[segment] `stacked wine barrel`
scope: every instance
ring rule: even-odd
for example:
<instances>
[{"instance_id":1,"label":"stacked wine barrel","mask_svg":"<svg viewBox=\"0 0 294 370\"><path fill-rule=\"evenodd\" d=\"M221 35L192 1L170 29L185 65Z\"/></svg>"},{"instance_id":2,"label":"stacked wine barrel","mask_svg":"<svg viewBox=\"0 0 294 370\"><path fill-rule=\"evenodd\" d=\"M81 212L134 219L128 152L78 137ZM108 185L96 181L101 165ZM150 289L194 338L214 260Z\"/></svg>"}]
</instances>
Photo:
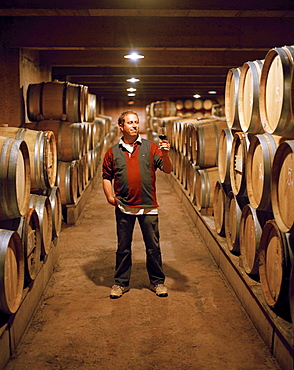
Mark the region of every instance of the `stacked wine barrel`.
<instances>
[{"instance_id":1,"label":"stacked wine barrel","mask_svg":"<svg viewBox=\"0 0 294 370\"><path fill-rule=\"evenodd\" d=\"M53 132L41 132L15 127L0 127L1 142L0 157L0 180L1 184L0 207L0 271L0 311L6 314L11 314L16 312L21 302L24 287L35 279L45 258L53 244L52 240L59 235L61 227L61 207L59 191L55 185L57 160L55 138Z\"/></svg>"},{"instance_id":2,"label":"stacked wine barrel","mask_svg":"<svg viewBox=\"0 0 294 370\"><path fill-rule=\"evenodd\" d=\"M173 172L189 195L197 210L207 213L213 210L213 201L215 184L218 178L218 155L219 135L223 128L227 127L226 120L212 117L208 118L201 118L195 117L185 118L177 116L169 116L165 117L153 117L152 123L152 127L149 127L148 138L158 144L159 140L157 132L159 127L166 126L168 139L171 145L171 153L173 165Z\"/></svg>"},{"instance_id":3,"label":"stacked wine barrel","mask_svg":"<svg viewBox=\"0 0 294 370\"><path fill-rule=\"evenodd\" d=\"M23 127L0 127L0 240L0 313L11 314L16 312L21 302L24 288L31 284L35 279L51 249L55 245L61 230L63 206L76 202L89 182L93 177L100 161L103 147L109 145L108 135L111 128L111 116L97 116L95 110L96 98L88 94L87 87L56 81L29 85L27 93L27 111L30 122Z\"/></svg>"},{"instance_id":4,"label":"stacked wine barrel","mask_svg":"<svg viewBox=\"0 0 294 370\"><path fill-rule=\"evenodd\" d=\"M28 85L27 100L27 106L28 116L31 122L26 124L26 128L33 130L46 132L51 131L54 135L56 139L57 164L56 179L56 185L60 190L61 202L63 209L70 204L75 204L95 174L100 161L105 140L105 136L110 133L111 117L96 115L96 96L89 93L87 86L57 81L39 83Z\"/></svg>"},{"instance_id":5,"label":"stacked wine barrel","mask_svg":"<svg viewBox=\"0 0 294 370\"><path fill-rule=\"evenodd\" d=\"M189 117L191 116L199 118L208 117L213 116L214 106L219 106L219 105L215 100L209 99L205 99L203 100L198 98L196 99L180 99L176 100L175 104L176 108L176 114L179 116Z\"/></svg>"},{"instance_id":6,"label":"stacked wine barrel","mask_svg":"<svg viewBox=\"0 0 294 370\"><path fill-rule=\"evenodd\" d=\"M222 130L219 139L218 167L219 177L215 190L214 218L216 230L221 236L225 236L229 250L240 257L240 262L248 276L260 282L264 297L268 306L284 318L294 321L293 281L291 289L289 282L293 277L293 255L294 245L293 241L294 225L294 109L294 45L270 49L263 60L249 61L242 66L230 69L227 75L225 95L225 108L228 127Z\"/></svg>"}]
</instances>

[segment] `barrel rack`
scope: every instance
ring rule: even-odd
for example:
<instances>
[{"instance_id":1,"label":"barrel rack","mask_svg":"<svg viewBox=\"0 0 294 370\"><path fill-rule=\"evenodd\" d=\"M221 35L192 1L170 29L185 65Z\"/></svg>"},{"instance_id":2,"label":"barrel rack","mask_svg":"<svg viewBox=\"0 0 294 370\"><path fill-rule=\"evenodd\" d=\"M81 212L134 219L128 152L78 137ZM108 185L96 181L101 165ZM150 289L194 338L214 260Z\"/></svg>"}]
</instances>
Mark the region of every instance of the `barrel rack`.
<instances>
[{"instance_id":1,"label":"barrel rack","mask_svg":"<svg viewBox=\"0 0 294 370\"><path fill-rule=\"evenodd\" d=\"M260 284L251 279L246 273L243 268L241 259L231 253L227 246L226 240L218 235L215 230L214 221L212 216L204 210L203 214L199 212L191 201L188 192L173 173L167 177L170 179L171 186L186 209L192 221L198 230L210 254L235 293L265 343L268 347L280 366L284 370L293 370L294 361L293 357L294 353L294 337L292 324L279 317L269 308L264 299Z\"/></svg>"}]
</instances>

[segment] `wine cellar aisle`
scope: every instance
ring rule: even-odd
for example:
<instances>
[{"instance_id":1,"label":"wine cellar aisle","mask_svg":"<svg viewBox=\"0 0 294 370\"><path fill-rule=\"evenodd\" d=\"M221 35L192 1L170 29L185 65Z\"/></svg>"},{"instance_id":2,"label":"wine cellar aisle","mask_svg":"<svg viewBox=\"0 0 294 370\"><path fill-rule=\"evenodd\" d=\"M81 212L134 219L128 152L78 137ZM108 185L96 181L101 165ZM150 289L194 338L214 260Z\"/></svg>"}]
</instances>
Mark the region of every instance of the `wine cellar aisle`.
<instances>
[{"instance_id":1,"label":"wine cellar aisle","mask_svg":"<svg viewBox=\"0 0 294 370\"><path fill-rule=\"evenodd\" d=\"M171 363L174 369L219 368L237 369L275 369L279 368L236 297L227 284L220 271L213 261L191 219L171 186L169 174L157 173L157 184L160 207L160 225L163 260L169 297L161 299L148 289L148 278L145 266L145 251L139 228L135 227L133 247L133 267L130 291L118 300L109 300L109 291L112 284L116 243L114 209L107 204L99 180L75 226L64 225L59 237L60 257L52 279L29 329L17 352L5 370L65 368L63 369L115 369L119 368L152 369L170 369Z\"/></svg>"}]
</instances>

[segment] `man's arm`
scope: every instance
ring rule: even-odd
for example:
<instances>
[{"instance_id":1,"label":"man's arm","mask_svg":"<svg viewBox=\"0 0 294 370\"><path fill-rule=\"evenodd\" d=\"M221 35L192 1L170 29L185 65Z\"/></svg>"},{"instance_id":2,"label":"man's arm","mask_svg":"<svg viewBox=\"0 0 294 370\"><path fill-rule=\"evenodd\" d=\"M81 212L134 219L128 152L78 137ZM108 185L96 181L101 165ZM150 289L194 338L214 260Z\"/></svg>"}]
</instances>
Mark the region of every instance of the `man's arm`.
<instances>
[{"instance_id":1,"label":"man's arm","mask_svg":"<svg viewBox=\"0 0 294 370\"><path fill-rule=\"evenodd\" d=\"M170 146L170 145L168 142L162 141L160 143L160 148L162 152L162 158L163 162L162 169L163 172L168 174L172 172L172 162L169 156Z\"/></svg>"},{"instance_id":2,"label":"man's arm","mask_svg":"<svg viewBox=\"0 0 294 370\"><path fill-rule=\"evenodd\" d=\"M107 179L103 179L103 190L108 202L109 203L114 206L116 206L117 205L113 192L112 182L111 181Z\"/></svg>"}]
</instances>

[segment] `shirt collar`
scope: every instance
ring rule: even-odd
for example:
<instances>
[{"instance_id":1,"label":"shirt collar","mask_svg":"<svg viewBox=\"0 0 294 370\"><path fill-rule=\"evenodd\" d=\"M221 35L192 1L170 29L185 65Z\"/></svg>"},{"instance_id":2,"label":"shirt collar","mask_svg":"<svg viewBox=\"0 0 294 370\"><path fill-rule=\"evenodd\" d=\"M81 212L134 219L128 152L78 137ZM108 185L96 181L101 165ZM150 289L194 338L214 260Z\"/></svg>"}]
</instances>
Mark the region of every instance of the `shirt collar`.
<instances>
[{"instance_id":1,"label":"shirt collar","mask_svg":"<svg viewBox=\"0 0 294 370\"><path fill-rule=\"evenodd\" d=\"M138 136L134 143L134 144L139 143L137 144L142 144L142 139L140 134L138 134ZM123 139L123 137L121 137L119 143L119 145L125 148L127 147L124 145L126 145Z\"/></svg>"}]
</instances>

